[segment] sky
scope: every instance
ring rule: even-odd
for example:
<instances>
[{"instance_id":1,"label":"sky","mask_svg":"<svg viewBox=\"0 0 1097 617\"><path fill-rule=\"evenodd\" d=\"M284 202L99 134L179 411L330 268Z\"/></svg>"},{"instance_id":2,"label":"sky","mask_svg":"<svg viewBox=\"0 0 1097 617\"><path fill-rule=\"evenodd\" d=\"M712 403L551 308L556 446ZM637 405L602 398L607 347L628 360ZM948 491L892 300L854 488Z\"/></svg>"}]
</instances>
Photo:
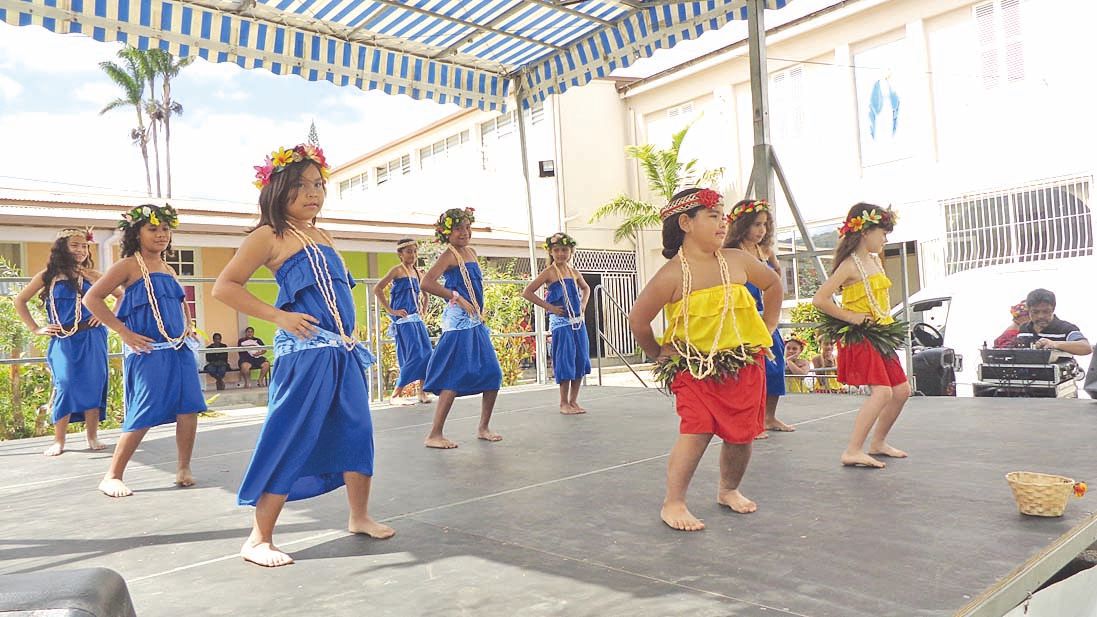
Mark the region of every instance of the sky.
<instances>
[{"instance_id":1,"label":"sky","mask_svg":"<svg viewBox=\"0 0 1097 617\"><path fill-rule=\"evenodd\" d=\"M173 82L173 98L184 106L184 115L172 119L173 196L254 203L253 167L278 146L304 142L312 121L329 161L334 167L457 111L458 107L334 85L326 81L310 82L296 76L277 76L262 70L244 70L230 63L216 64L198 59ZM128 138L136 122L134 110L124 107L100 116L99 111L122 93L101 70L98 63L115 59L121 44L96 42L82 35L58 35L36 26L16 27L0 23L0 135L6 147L0 149L0 186L63 185L92 187L101 192L144 192L144 172L139 151ZM639 62L617 74L639 77L649 75L742 38L747 30L744 22L737 22ZM774 25L836 1L832 0L798 0L777 13L767 12L767 24Z\"/></svg>"}]
</instances>

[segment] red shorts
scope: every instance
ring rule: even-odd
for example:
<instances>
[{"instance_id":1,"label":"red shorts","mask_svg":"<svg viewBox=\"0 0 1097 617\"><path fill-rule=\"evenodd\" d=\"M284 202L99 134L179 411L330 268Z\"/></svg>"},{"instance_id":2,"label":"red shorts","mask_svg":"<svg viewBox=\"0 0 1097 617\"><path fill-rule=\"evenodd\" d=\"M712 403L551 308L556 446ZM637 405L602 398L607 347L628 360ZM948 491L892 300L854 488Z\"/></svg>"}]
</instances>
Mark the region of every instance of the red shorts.
<instances>
[{"instance_id":1,"label":"red shorts","mask_svg":"<svg viewBox=\"0 0 1097 617\"><path fill-rule=\"evenodd\" d=\"M870 342L864 341L848 346L838 343L837 368L837 377L839 382L850 385L878 385L892 387L906 383L908 379L895 353L885 358Z\"/></svg>"},{"instance_id":2,"label":"red shorts","mask_svg":"<svg viewBox=\"0 0 1097 617\"><path fill-rule=\"evenodd\" d=\"M671 384L671 390L676 399L676 410L680 418L680 434L715 434L726 442L738 444L751 443L755 437L763 432L766 397L766 381L764 365L760 360L759 364L742 368L737 376L721 380L711 379L697 380L687 371L681 371Z\"/></svg>"}]
</instances>

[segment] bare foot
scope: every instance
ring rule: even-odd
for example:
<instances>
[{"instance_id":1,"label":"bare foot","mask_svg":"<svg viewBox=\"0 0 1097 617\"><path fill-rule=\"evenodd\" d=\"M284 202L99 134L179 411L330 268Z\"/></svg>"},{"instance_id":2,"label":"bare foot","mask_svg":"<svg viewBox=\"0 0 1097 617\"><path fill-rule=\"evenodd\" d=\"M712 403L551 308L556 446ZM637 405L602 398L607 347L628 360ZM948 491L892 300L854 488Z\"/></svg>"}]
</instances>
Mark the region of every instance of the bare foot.
<instances>
[{"instance_id":1,"label":"bare foot","mask_svg":"<svg viewBox=\"0 0 1097 617\"><path fill-rule=\"evenodd\" d=\"M845 466L851 466L875 468L884 468L886 464L873 458L864 452L860 452L852 454L844 452L841 457L841 463Z\"/></svg>"},{"instance_id":2,"label":"bare foot","mask_svg":"<svg viewBox=\"0 0 1097 617\"><path fill-rule=\"evenodd\" d=\"M134 493L123 483L121 479L109 478L104 478L99 484L98 489L106 495L112 497L125 497L130 496Z\"/></svg>"},{"instance_id":3,"label":"bare foot","mask_svg":"<svg viewBox=\"0 0 1097 617\"><path fill-rule=\"evenodd\" d=\"M780 432L794 432L796 428L781 421L774 418L772 421L767 421L764 427L768 430Z\"/></svg>"},{"instance_id":4,"label":"bare foot","mask_svg":"<svg viewBox=\"0 0 1097 617\"><path fill-rule=\"evenodd\" d=\"M665 503L662 508L660 514L661 518L665 524L676 530L689 531L698 531L704 529L705 525L702 521L691 514L684 503L681 502L677 503Z\"/></svg>"},{"instance_id":5,"label":"bare foot","mask_svg":"<svg viewBox=\"0 0 1097 617\"><path fill-rule=\"evenodd\" d=\"M429 395L420 394L417 401L421 404L426 404L430 403L434 401L433 397Z\"/></svg>"},{"instance_id":6,"label":"bare foot","mask_svg":"<svg viewBox=\"0 0 1097 617\"><path fill-rule=\"evenodd\" d=\"M566 415L576 415L585 413L585 411L578 407L569 403L565 403L560 405L560 413Z\"/></svg>"},{"instance_id":7,"label":"bare foot","mask_svg":"<svg viewBox=\"0 0 1097 617\"><path fill-rule=\"evenodd\" d=\"M872 447L869 451L870 454L894 458L907 458L908 454L904 451L898 449L886 443L878 447Z\"/></svg>"},{"instance_id":8,"label":"bare foot","mask_svg":"<svg viewBox=\"0 0 1097 617\"><path fill-rule=\"evenodd\" d=\"M348 522L348 531L357 534L363 534L375 539L388 539L395 535L396 531L392 528L386 525L377 522L368 516L358 522L352 519Z\"/></svg>"},{"instance_id":9,"label":"bare foot","mask_svg":"<svg viewBox=\"0 0 1097 617\"><path fill-rule=\"evenodd\" d=\"M569 403L574 410L578 413L586 413L587 411L586 409L576 402L573 402Z\"/></svg>"},{"instance_id":10,"label":"bare foot","mask_svg":"<svg viewBox=\"0 0 1097 617\"><path fill-rule=\"evenodd\" d=\"M182 468L177 471L176 480L175 482L177 486L184 487L189 487L194 485L195 481L189 468Z\"/></svg>"},{"instance_id":11,"label":"bare foot","mask_svg":"<svg viewBox=\"0 0 1097 617\"><path fill-rule=\"evenodd\" d=\"M58 456L63 453L64 449L64 445L61 443L55 442L43 451L43 455L52 457L54 456Z\"/></svg>"},{"instance_id":12,"label":"bare foot","mask_svg":"<svg viewBox=\"0 0 1097 617\"><path fill-rule=\"evenodd\" d=\"M721 491L718 495L717 502L721 505L727 506L732 510L739 513L754 513L757 509L757 504L744 496L737 490Z\"/></svg>"},{"instance_id":13,"label":"bare foot","mask_svg":"<svg viewBox=\"0 0 1097 617\"><path fill-rule=\"evenodd\" d=\"M242 548L240 552L241 557L246 561L265 567L275 567L287 565L294 563L294 559L270 543L265 543L251 544L250 539Z\"/></svg>"},{"instance_id":14,"label":"bare foot","mask_svg":"<svg viewBox=\"0 0 1097 617\"><path fill-rule=\"evenodd\" d=\"M482 429L478 431L478 439L494 442L502 441L503 437L499 434L489 430Z\"/></svg>"},{"instance_id":15,"label":"bare foot","mask_svg":"<svg viewBox=\"0 0 1097 617\"><path fill-rule=\"evenodd\" d=\"M89 450L95 451L104 450L107 446L101 442L96 438L88 438L87 441L87 446Z\"/></svg>"},{"instance_id":16,"label":"bare foot","mask_svg":"<svg viewBox=\"0 0 1097 617\"><path fill-rule=\"evenodd\" d=\"M754 439L757 440L764 440L769 438L769 434L764 431L756 435Z\"/></svg>"},{"instance_id":17,"label":"bare foot","mask_svg":"<svg viewBox=\"0 0 1097 617\"><path fill-rule=\"evenodd\" d=\"M443 437L427 437L424 442L425 446L429 448L446 449L451 449L459 447L457 443Z\"/></svg>"}]
</instances>

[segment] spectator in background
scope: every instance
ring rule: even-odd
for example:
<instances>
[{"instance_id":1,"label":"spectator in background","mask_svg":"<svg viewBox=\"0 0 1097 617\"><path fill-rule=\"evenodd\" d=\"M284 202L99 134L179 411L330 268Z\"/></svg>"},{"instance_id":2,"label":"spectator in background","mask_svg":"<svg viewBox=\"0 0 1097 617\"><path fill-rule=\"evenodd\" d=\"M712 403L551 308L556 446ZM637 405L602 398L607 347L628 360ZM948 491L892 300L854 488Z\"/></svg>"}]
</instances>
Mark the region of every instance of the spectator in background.
<instances>
[{"instance_id":1,"label":"spectator in background","mask_svg":"<svg viewBox=\"0 0 1097 617\"><path fill-rule=\"evenodd\" d=\"M245 389L249 387L250 373L252 369L259 369L258 385L262 386L267 384L270 370L270 363L265 357L266 350L258 349L256 351L240 352L238 365ZM244 337L238 340L238 346L245 347L259 347L265 345L262 340L254 336L254 328L249 327L244 330Z\"/></svg>"},{"instance_id":2,"label":"spectator in background","mask_svg":"<svg viewBox=\"0 0 1097 617\"><path fill-rule=\"evenodd\" d=\"M837 369L833 342L821 334L816 336L820 353L812 358L811 362L816 375L814 387L816 392L836 393L840 391L836 377Z\"/></svg>"},{"instance_id":3,"label":"spectator in background","mask_svg":"<svg viewBox=\"0 0 1097 617\"><path fill-rule=\"evenodd\" d=\"M207 362L203 370L209 375L215 379L216 385L216 389L220 391L225 389L224 378L230 367L228 360L228 353L206 353L206 360ZM207 345L207 349L221 348L225 348L228 346L222 342L222 336L219 332L212 335L212 342Z\"/></svg>"},{"instance_id":4,"label":"spectator in background","mask_svg":"<svg viewBox=\"0 0 1097 617\"><path fill-rule=\"evenodd\" d=\"M994 340L994 349L1010 348L1015 346L1016 339L1022 326L1030 322L1030 317L1026 301L1022 301L1017 304L1012 306L1010 310L1012 321L1005 331Z\"/></svg>"},{"instance_id":5,"label":"spectator in background","mask_svg":"<svg viewBox=\"0 0 1097 617\"><path fill-rule=\"evenodd\" d=\"M809 389L805 376L812 372L812 363L801 355L805 347L805 342L795 338L790 338L785 342L786 388L788 392L799 393L808 393Z\"/></svg>"}]
</instances>

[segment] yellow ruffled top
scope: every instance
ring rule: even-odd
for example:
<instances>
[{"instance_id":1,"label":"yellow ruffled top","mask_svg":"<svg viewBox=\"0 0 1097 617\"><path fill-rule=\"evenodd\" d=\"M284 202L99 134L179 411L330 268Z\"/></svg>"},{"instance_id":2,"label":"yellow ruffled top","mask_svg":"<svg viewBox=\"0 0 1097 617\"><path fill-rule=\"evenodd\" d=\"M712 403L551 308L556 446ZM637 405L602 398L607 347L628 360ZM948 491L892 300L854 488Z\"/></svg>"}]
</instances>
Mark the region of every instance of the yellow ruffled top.
<instances>
[{"instance_id":1,"label":"yellow ruffled top","mask_svg":"<svg viewBox=\"0 0 1097 617\"><path fill-rule=\"evenodd\" d=\"M730 284L730 303L732 308L721 332L717 350L733 349L742 345L768 348L772 343L772 338L756 307L755 301L745 286L740 284ZM712 347L723 305L724 286L720 285L691 292L689 302L690 344L706 354ZM664 344L673 339L682 342L686 341L684 320L681 314L682 300L668 303L664 308L668 321L668 328L662 340ZM732 314L737 328L732 325ZM742 338L736 337L736 329Z\"/></svg>"},{"instance_id":2,"label":"yellow ruffled top","mask_svg":"<svg viewBox=\"0 0 1097 617\"><path fill-rule=\"evenodd\" d=\"M886 325L894 322L894 318L887 313L891 307L889 292L892 283L884 273L878 272L868 276L868 283L877 304L885 313L881 315L873 315L878 323ZM842 307L848 310L862 313L873 314L867 295L864 283L857 282L842 289Z\"/></svg>"}]
</instances>

